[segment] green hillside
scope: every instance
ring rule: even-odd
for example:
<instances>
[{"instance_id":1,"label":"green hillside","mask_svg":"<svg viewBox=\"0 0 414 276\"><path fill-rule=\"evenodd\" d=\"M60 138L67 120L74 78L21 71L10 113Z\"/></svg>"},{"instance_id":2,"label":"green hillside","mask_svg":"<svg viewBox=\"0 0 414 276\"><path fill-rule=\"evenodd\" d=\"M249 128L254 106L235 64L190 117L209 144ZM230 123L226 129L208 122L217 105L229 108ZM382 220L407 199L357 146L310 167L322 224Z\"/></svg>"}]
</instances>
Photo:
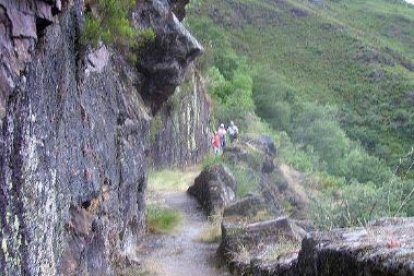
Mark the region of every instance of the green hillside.
<instances>
[{"instance_id":1,"label":"green hillside","mask_svg":"<svg viewBox=\"0 0 414 276\"><path fill-rule=\"evenodd\" d=\"M315 3L297 0L280 1L262 0L203 0L192 4L189 25L206 46L212 45L212 51L225 48L231 48L240 56L247 56L248 64L262 77L254 80L262 85L264 74L272 83L273 91L254 91L258 114L272 122L273 114L285 113L286 107L278 112L274 101L286 102L286 97L292 97L297 101L315 101L321 104L336 105L340 111L340 122L350 138L359 140L368 151L384 159L391 165L396 165L400 157L410 150L414 140L414 45L414 8L399 1L372 0L364 1L322 1ZM282 129L287 126L289 122L274 125Z\"/></svg>"},{"instance_id":2,"label":"green hillside","mask_svg":"<svg viewBox=\"0 0 414 276\"><path fill-rule=\"evenodd\" d=\"M190 5L186 23L196 36L204 44L206 51L200 62L200 66L208 78L214 106L214 126L220 121L236 120L242 130L257 132L271 131L278 145L282 161L317 178L326 197L325 202L336 203L322 208L334 217L332 225L344 226L379 216L402 214L414 215L414 175L413 171L414 157L414 46L414 7L401 1L369 0L364 1L350 0L311 0L193 0ZM341 201L350 207L352 202L365 204L365 208L360 205L349 218L343 221L344 215L336 215L344 210ZM339 189L342 199L330 199L329 191ZM268 126L253 119L252 113L256 113Z\"/></svg>"}]
</instances>

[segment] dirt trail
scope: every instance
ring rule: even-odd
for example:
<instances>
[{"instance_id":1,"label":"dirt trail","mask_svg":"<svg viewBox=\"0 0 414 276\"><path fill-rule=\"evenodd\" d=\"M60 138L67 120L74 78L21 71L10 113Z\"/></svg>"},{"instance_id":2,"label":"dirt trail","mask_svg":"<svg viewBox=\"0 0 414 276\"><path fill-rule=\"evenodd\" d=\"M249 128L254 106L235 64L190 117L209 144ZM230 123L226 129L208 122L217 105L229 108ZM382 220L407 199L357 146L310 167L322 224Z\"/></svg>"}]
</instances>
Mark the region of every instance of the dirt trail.
<instances>
[{"instance_id":1,"label":"dirt trail","mask_svg":"<svg viewBox=\"0 0 414 276\"><path fill-rule=\"evenodd\" d=\"M195 199L191 197L185 192L161 192L157 194L158 200L163 200L165 205L178 210L182 212L184 216L182 223L175 233L167 235L150 235L146 237L146 241L140 251L148 252L144 259L143 265L147 272L145 275L156 275L179 276L188 275L192 276L229 275L224 269L219 269L215 267L215 255L218 245L217 243L204 243L197 241L204 229L208 228L210 224L206 217L202 212L199 205Z\"/></svg>"}]
</instances>

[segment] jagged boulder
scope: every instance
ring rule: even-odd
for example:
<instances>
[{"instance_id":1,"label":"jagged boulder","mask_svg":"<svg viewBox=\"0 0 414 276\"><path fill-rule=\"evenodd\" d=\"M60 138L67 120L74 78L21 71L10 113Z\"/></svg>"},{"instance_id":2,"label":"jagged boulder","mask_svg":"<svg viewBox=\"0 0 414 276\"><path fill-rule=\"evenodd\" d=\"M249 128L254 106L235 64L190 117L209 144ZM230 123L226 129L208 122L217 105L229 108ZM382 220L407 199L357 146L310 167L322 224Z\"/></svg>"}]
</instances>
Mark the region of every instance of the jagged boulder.
<instances>
[{"instance_id":1,"label":"jagged boulder","mask_svg":"<svg viewBox=\"0 0 414 276\"><path fill-rule=\"evenodd\" d=\"M153 44L141 50L140 59L138 67L139 71L145 75L145 80L143 83L143 90L146 92L141 94L145 102L149 105L154 114L161 108L163 103L174 93L177 86L184 81L189 66L194 59L202 54L204 50L200 43L195 39L179 20L184 15L183 8L187 1L183 0L170 1L162 0L154 0L149 6L146 1L137 5L133 16L135 20L135 26L139 29L148 28L152 28L156 34ZM173 11L177 11L181 14L177 16ZM154 18L160 19L162 20L154 20ZM180 59L175 58L180 56Z\"/></svg>"},{"instance_id":2,"label":"jagged boulder","mask_svg":"<svg viewBox=\"0 0 414 276\"><path fill-rule=\"evenodd\" d=\"M317 275L321 276L330 275L374 275L378 276L393 275L414 275L414 218L398 218L394 219L387 219L372 223L365 228L343 229L338 229L326 232L314 232L305 238L303 241L298 261L298 275Z\"/></svg>"},{"instance_id":3,"label":"jagged boulder","mask_svg":"<svg viewBox=\"0 0 414 276\"><path fill-rule=\"evenodd\" d=\"M307 233L295 221L285 217L259 222L247 224L242 222L224 218L222 225L222 240L218 252L219 256L226 260L233 273L239 275L269 275L296 275L287 273L293 273L293 269L296 265L300 242Z\"/></svg>"},{"instance_id":4,"label":"jagged boulder","mask_svg":"<svg viewBox=\"0 0 414 276\"><path fill-rule=\"evenodd\" d=\"M194 184L187 190L189 194L197 198L207 215L222 215L225 206L235 200L236 180L229 170L224 165L220 164L221 165L215 165L203 170L195 180Z\"/></svg>"},{"instance_id":5,"label":"jagged boulder","mask_svg":"<svg viewBox=\"0 0 414 276\"><path fill-rule=\"evenodd\" d=\"M233 216L252 217L256 216L259 211L266 211L267 207L264 198L259 195L250 195L233 203L225 207L223 216Z\"/></svg>"}]
</instances>

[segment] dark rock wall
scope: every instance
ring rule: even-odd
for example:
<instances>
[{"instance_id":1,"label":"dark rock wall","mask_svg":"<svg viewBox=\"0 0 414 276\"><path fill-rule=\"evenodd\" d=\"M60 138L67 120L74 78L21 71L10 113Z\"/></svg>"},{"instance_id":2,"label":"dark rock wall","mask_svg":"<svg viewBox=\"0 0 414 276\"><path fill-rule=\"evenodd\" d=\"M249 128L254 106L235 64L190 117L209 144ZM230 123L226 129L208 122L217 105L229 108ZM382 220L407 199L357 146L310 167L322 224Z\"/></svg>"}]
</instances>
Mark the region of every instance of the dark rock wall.
<instances>
[{"instance_id":1,"label":"dark rock wall","mask_svg":"<svg viewBox=\"0 0 414 276\"><path fill-rule=\"evenodd\" d=\"M168 99L162 106L160 110L151 123L150 135L152 154L152 163L155 168L169 167L173 166L186 167L201 161L206 152L210 151L210 135L209 124L210 102L206 93L205 82L203 78L193 65L192 65L184 83L177 88L173 96Z\"/></svg>"},{"instance_id":2,"label":"dark rock wall","mask_svg":"<svg viewBox=\"0 0 414 276\"><path fill-rule=\"evenodd\" d=\"M157 37L154 46L159 50L152 52L147 48L143 61L146 69L132 67L116 52L104 46L89 54L80 52L77 40L83 13L82 1L46 1L0 0L0 68L2 132L0 136L0 275L114 275L117 266L137 261L136 248L144 229L144 194L146 186L146 155L150 152L149 137L151 114L168 99L170 91L183 79L189 64L202 50L173 14L167 0L138 1L135 14L136 24L146 24L144 18L149 14ZM163 50L164 59L161 68L176 63L172 71L164 71L163 80L158 83L153 73L157 72L157 55ZM171 50L173 32L183 42ZM188 46L190 53L186 54L183 45ZM167 96L161 95L165 84ZM159 96L141 98L146 94Z\"/></svg>"}]
</instances>

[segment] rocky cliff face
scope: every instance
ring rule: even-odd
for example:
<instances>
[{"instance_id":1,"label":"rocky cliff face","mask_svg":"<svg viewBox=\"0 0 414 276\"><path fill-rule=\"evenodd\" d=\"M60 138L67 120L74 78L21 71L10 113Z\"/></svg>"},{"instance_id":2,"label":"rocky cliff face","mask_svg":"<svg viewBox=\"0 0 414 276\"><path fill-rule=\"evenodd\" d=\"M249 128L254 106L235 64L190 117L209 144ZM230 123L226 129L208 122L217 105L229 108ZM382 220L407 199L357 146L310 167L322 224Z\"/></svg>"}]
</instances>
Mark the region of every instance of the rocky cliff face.
<instances>
[{"instance_id":1,"label":"rocky cliff face","mask_svg":"<svg viewBox=\"0 0 414 276\"><path fill-rule=\"evenodd\" d=\"M176 90L174 94L165 102L151 123L150 131L150 135L152 163L154 167L166 167L173 166L186 167L200 161L204 155L210 148L210 143L209 139L210 135L209 125L210 103L205 90L205 81L201 75L194 66L191 66L186 79Z\"/></svg>"},{"instance_id":2,"label":"rocky cliff face","mask_svg":"<svg viewBox=\"0 0 414 276\"><path fill-rule=\"evenodd\" d=\"M156 0L152 1L138 1L133 17L137 27L152 27L158 35L152 48L147 49L138 68L132 66L113 50L104 46L90 53L82 54L77 40L83 16L83 2L79 0L67 1L52 1L0 0L0 113L2 120L0 167L0 222L1 228L0 275L113 275L118 265L136 261L136 247L144 228L144 193L146 185L146 154L150 153L149 134L151 115L161 108L184 78L189 64L202 50L197 41L186 31L172 11L183 14L183 4L179 1Z\"/></svg>"}]
</instances>

